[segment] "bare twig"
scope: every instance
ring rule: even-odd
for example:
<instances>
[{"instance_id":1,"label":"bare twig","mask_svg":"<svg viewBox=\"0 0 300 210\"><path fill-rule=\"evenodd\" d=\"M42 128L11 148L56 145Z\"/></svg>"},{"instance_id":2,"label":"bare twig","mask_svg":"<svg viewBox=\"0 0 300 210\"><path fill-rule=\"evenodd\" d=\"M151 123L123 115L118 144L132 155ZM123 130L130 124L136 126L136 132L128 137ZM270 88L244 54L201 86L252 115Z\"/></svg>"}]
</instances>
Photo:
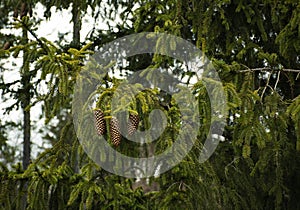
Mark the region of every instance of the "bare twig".
<instances>
[{"instance_id":1,"label":"bare twig","mask_svg":"<svg viewBox=\"0 0 300 210\"><path fill-rule=\"evenodd\" d=\"M267 87L271 87L269 85L270 79L272 75L273 71L269 74L267 81L266 86L265 86L261 95L261 100L262 100L265 92L267 88Z\"/></svg>"},{"instance_id":2,"label":"bare twig","mask_svg":"<svg viewBox=\"0 0 300 210\"><path fill-rule=\"evenodd\" d=\"M275 70L271 68L267 68L266 67L262 68L258 68L250 69L239 70L238 72L242 73L246 72L259 71L273 71ZM278 69L278 71L294 72L299 73L300 73L300 69Z\"/></svg>"},{"instance_id":3,"label":"bare twig","mask_svg":"<svg viewBox=\"0 0 300 210\"><path fill-rule=\"evenodd\" d=\"M276 82L274 86L274 90L276 90L279 80L281 71L280 73L280 70L278 73Z\"/></svg>"}]
</instances>

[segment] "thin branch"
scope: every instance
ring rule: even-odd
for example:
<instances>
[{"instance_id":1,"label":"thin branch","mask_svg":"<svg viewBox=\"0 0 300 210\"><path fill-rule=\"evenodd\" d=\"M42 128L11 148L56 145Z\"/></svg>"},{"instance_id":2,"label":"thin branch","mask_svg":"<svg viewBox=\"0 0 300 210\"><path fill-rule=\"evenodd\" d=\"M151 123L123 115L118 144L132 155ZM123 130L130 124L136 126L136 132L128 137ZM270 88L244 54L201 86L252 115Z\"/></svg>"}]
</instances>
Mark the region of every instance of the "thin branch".
<instances>
[{"instance_id":1,"label":"thin branch","mask_svg":"<svg viewBox=\"0 0 300 210\"><path fill-rule=\"evenodd\" d=\"M271 78L273 71L269 74L267 81L266 86L265 86L261 95L261 100L262 100L265 92L267 88L268 87L269 87L270 78Z\"/></svg>"},{"instance_id":2,"label":"thin branch","mask_svg":"<svg viewBox=\"0 0 300 210\"><path fill-rule=\"evenodd\" d=\"M49 53L49 49L48 48L43 42L33 31L34 30L32 30L21 20L17 19L17 21L21 23L25 30L26 30L34 37L41 47L42 48L44 49L46 53Z\"/></svg>"},{"instance_id":3,"label":"thin branch","mask_svg":"<svg viewBox=\"0 0 300 210\"><path fill-rule=\"evenodd\" d=\"M16 80L10 83L8 83L0 82L0 89L4 89L11 88L9 87L15 85L20 82L20 80Z\"/></svg>"},{"instance_id":4,"label":"thin branch","mask_svg":"<svg viewBox=\"0 0 300 210\"><path fill-rule=\"evenodd\" d=\"M274 86L274 90L276 90L279 80L281 71L280 73L280 70L278 73L276 82Z\"/></svg>"},{"instance_id":5,"label":"thin branch","mask_svg":"<svg viewBox=\"0 0 300 210\"><path fill-rule=\"evenodd\" d=\"M246 72L259 71L274 71L274 69L268 68L256 68L252 69L248 69L240 70L238 72L242 73ZM294 72L299 73L300 73L300 69L278 69L278 71Z\"/></svg>"}]
</instances>

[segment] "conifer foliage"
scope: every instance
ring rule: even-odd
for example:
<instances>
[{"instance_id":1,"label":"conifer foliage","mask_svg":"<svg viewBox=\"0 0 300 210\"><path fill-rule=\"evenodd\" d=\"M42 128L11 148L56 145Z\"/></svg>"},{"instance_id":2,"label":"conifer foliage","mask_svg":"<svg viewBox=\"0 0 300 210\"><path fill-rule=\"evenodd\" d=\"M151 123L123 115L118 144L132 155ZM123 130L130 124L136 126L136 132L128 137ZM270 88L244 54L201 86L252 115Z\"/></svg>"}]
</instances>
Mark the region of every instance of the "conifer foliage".
<instances>
[{"instance_id":1,"label":"conifer foliage","mask_svg":"<svg viewBox=\"0 0 300 210\"><path fill-rule=\"evenodd\" d=\"M0 2L0 28L5 26L31 34L27 38L0 34L1 73L9 71L2 64L6 59L22 56L27 73L30 102L23 110L33 109L36 104L42 104L46 126L53 119L59 119L59 134L55 135L55 144L38 155L25 170L21 164L8 164L7 154L0 154L0 209L189 209L300 209L299 199L300 194L300 6L297 0L282 1L272 0L265 1L195 0L146 0L124 1L120 0L98 1L29 1L26 13L33 9L32 18L27 15L20 19L20 12L24 12L21 6L22 0ZM165 173L157 175L165 163L156 164L153 176L146 179L125 178L105 171L87 155L77 139L71 115L72 109L70 105L73 99L75 82L84 68L85 62L94 50L108 42L134 32L164 32L178 36L193 43L211 60L221 79L227 102L225 132L212 135L219 143L217 149L207 162L201 163L199 159L205 141L210 131L211 113L215 111L210 105L207 91L201 78L193 85L188 85L199 105L199 131L193 148L180 163ZM122 80L109 73L101 79L95 73L94 77L99 79L99 85L93 94L97 97L94 109L88 111L94 121L85 130L81 130L83 135L95 133L95 140L104 137L117 152L131 157L142 158L161 154L173 144L179 134L188 135L189 125L182 125L180 111L174 99L158 88L145 88L128 99L132 90L128 88L118 92ZM44 15L50 18L52 5L58 9L71 8L74 26L72 42L65 44L59 40L54 43L36 34L37 19L35 19L34 4L39 2L46 6ZM148 54L127 58L125 66L106 67L113 73L116 69L123 75L145 69L145 78L160 78L151 72L151 68L164 67L180 78L187 75L186 68L177 64L174 60L162 55ZM139 131L145 131L153 127L150 122L151 112L156 109L167 117L156 121L158 127L166 127L154 142L142 141L138 143L127 140ZM19 107L24 97L24 89L20 88L21 80L9 83L0 76L0 88L3 99L13 96L16 102L5 111L12 112ZM91 16L97 21L101 15L108 23L108 31L99 30L96 25L85 40L80 40L82 18L88 7L92 10ZM8 148L6 131L10 126L1 126L0 152ZM94 148L95 154L104 156L118 167L126 167L126 163L122 165L99 148ZM160 40L156 47L176 49L176 43L169 47L168 40ZM18 18L13 19L13 25L6 16L14 13L14 5L18 5L17 10ZM112 100L117 97L120 110L113 110ZM43 83L48 87L46 93L38 90ZM125 110L125 117L118 117L116 113ZM124 20L111 26L111 21L117 19ZM2 10L9 7L11 13ZM135 170L143 173L143 167ZM128 130L123 135L123 128ZM82 104L86 108L90 104Z\"/></svg>"}]
</instances>

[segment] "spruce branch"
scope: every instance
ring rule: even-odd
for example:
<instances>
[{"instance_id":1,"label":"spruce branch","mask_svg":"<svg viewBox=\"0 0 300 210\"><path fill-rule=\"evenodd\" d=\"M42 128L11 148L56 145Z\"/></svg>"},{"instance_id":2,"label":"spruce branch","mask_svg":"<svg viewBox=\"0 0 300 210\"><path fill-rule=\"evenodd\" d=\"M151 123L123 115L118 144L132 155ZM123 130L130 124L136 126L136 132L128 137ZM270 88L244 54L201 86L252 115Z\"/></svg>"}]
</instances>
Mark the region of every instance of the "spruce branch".
<instances>
[{"instance_id":1,"label":"spruce branch","mask_svg":"<svg viewBox=\"0 0 300 210\"><path fill-rule=\"evenodd\" d=\"M23 28L29 32L36 40L38 42L42 49L44 49L46 53L49 53L49 49L48 48L43 42L36 34L32 29L29 29L31 28L27 26L22 20L18 19L16 20L21 24Z\"/></svg>"}]
</instances>

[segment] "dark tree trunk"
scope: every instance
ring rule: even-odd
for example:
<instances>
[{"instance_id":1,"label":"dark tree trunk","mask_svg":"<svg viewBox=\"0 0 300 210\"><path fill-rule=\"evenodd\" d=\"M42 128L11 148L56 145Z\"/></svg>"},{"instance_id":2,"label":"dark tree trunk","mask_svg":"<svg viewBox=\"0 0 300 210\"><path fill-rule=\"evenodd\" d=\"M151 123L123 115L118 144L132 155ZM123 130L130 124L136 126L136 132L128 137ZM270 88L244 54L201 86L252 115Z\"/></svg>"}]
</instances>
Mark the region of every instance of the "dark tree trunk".
<instances>
[{"instance_id":1,"label":"dark tree trunk","mask_svg":"<svg viewBox=\"0 0 300 210\"><path fill-rule=\"evenodd\" d=\"M73 30L73 34L72 47L79 49L80 47L80 33L82 25L81 20L81 12L80 1L73 0L72 10L72 14ZM78 160L79 158L77 153L76 155L73 168L76 173L80 172L79 171ZM73 144L74 142L70 143Z\"/></svg>"},{"instance_id":2,"label":"dark tree trunk","mask_svg":"<svg viewBox=\"0 0 300 210\"><path fill-rule=\"evenodd\" d=\"M22 160L23 165L23 169L26 170L28 167L30 163L31 149L31 125L30 108L29 108L31 97L31 85L30 81L31 77L30 72L30 65L28 59L29 53L26 47L23 51L23 65L21 71L21 85L22 89L20 91L20 97L21 105L23 112L23 162ZM23 184L22 190L24 194L23 193L22 201L22 205L21 209L26 209L27 207L27 193L28 183L26 180ZM22 36L23 40L23 44L26 45L28 42L28 33L26 29L23 29ZM23 7L26 8L28 4L24 3L23 2ZM24 12L20 15L26 16L28 14Z\"/></svg>"},{"instance_id":3,"label":"dark tree trunk","mask_svg":"<svg viewBox=\"0 0 300 210\"><path fill-rule=\"evenodd\" d=\"M23 112L23 124L24 122L23 129L23 136L24 134L23 141L23 168L24 170L27 169L28 165L30 164L31 148L31 140L30 142L31 136L31 127L30 110L27 110L26 107L28 107L30 104L30 94L29 89L25 88L24 91L24 100L23 107L24 105ZM28 78L24 77L24 81L28 81Z\"/></svg>"},{"instance_id":4,"label":"dark tree trunk","mask_svg":"<svg viewBox=\"0 0 300 210\"><path fill-rule=\"evenodd\" d=\"M31 127L30 110L29 108L31 95L30 92L31 87L30 80L30 72L29 63L27 59L28 57L28 52L24 49L23 61L21 85L22 85L21 100L23 112L23 168L25 171L30 163L31 147ZM27 38L28 36L27 32L24 28L23 33L23 37L25 41L23 42L28 42Z\"/></svg>"},{"instance_id":5,"label":"dark tree trunk","mask_svg":"<svg viewBox=\"0 0 300 210\"><path fill-rule=\"evenodd\" d=\"M80 5L80 1L75 1L77 0L73 1L72 12L73 31L73 34L72 47L79 48L80 46L80 40L81 22L81 16Z\"/></svg>"}]
</instances>

